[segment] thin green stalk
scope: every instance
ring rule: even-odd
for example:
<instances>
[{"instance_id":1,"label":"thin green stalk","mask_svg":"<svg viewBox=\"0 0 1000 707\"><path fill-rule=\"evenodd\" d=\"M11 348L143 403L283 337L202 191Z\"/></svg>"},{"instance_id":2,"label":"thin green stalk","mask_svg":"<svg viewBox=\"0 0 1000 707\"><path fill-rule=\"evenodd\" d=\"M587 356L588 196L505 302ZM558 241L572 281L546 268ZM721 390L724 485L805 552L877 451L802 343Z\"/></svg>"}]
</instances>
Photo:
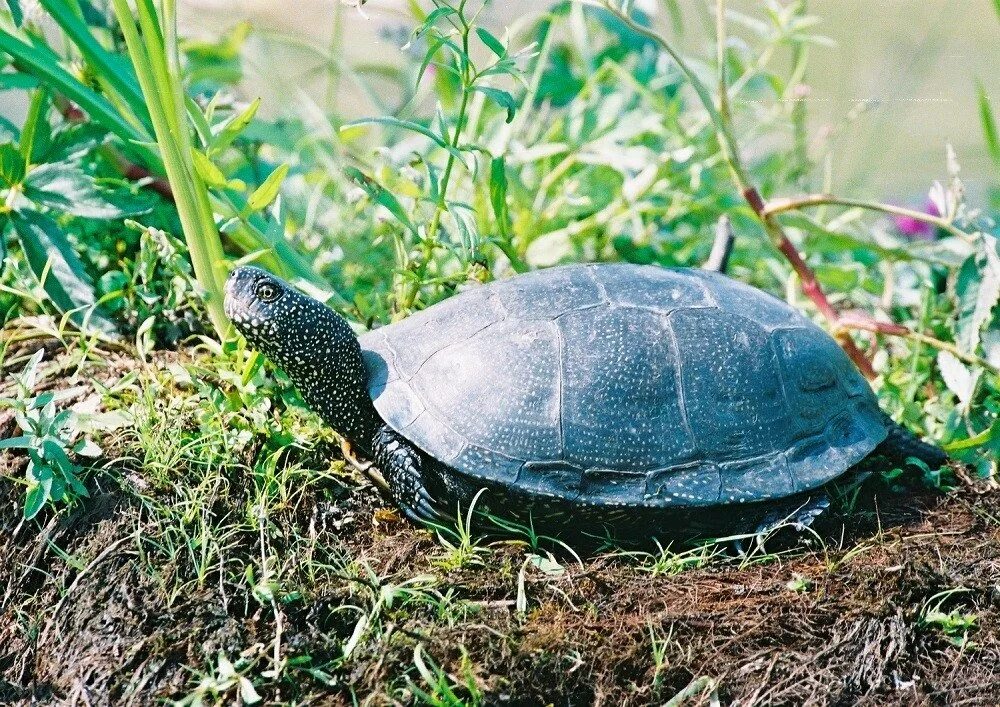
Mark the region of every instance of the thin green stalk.
<instances>
[{"instance_id":1,"label":"thin green stalk","mask_svg":"<svg viewBox=\"0 0 1000 707\"><path fill-rule=\"evenodd\" d=\"M717 0L716 17L716 29L717 39L716 43L717 53L719 112L724 122L731 119L729 105L729 91L726 76L726 45L727 47L725 21L724 0Z\"/></svg>"},{"instance_id":2,"label":"thin green stalk","mask_svg":"<svg viewBox=\"0 0 1000 707\"><path fill-rule=\"evenodd\" d=\"M447 194L466 117L472 85L476 78L471 76L470 62L466 61L462 63L462 94L454 132L448 143L450 147L445 169L439 187L438 199L429 225L424 238L422 250L422 258L417 268L415 281L408 287L401 303L403 309L409 309L415 301L422 281L437 245L437 235L443 214L447 209ZM463 15L466 0L459 3L458 17L462 23L462 51L469 57L469 36L472 28Z\"/></svg>"},{"instance_id":3,"label":"thin green stalk","mask_svg":"<svg viewBox=\"0 0 1000 707\"><path fill-rule=\"evenodd\" d=\"M793 153L794 157L793 176L797 183L801 184L805 177L808 170L809 164L807 137L807 109L806 102L803 96L792 96L795 100L792 107L791 116L793 135ZM806 64L807 51L804 42L797 42L792 49L792 73L790 83L794 89L798 82L803 80ZM798 7L797 14L800 18L805 16L807 8L806 0L802 0Z\"/></svg>"},{"instance_id":4,"label":"thin green stalk","mask_svg":"<svg viewBox=\"0 0 1000 707\"><path fill-rule=\"evenodd\" d=\"M522 110L518 111L512 123L504 127L504 133L496 154L503 154L506 150L510 140L521 134L527 116L531 114L530 108L534 103L541 85L541 80L547 67L552 48L555 35L553 28L556 18L553 13L549 13L548 17L543 21L544 33L538 54L535 58L535 66L522 103Z\"/></svg>"},{"instance_id":5,"label":"thin green stalk","mask_svg":"<svg viewBox=\"0 0 1000 707\"><path fill-rule=\"evenodd\" d=\"M208 198L207 190L193 168L190 133L184 116L178 116L177 106L183 104L179 76L170 72L167 53L170 49L164 43L155 11L150 2L141 0L136 4L143 31L142 36L126 0L113 0L114 9L145 98L168 180L172 190L197 280L205 291L206 309L219 337L225 340L229 330L229 323L223 308L223 291L226 264L221 242ZM162 19L169 28L176 20L172 4L168 2Z\"/></svg>"},{"instance_id":6,"label":"thin green stalk","mask_svg":"<svg viewBox=\"0 0 1000 707\"><path fill-rule=\"evenodd\" d=\"M765 205L764 214L771 215L817 206L832 205L857 208L910 218L930 224L947 231L951 234L964 240L970 240L972 236L954 225L950 220L919 211L884 203L855 199L838 197L827 194L814 194L798 197L771 200Z\"/></svg>"}]
</instances>

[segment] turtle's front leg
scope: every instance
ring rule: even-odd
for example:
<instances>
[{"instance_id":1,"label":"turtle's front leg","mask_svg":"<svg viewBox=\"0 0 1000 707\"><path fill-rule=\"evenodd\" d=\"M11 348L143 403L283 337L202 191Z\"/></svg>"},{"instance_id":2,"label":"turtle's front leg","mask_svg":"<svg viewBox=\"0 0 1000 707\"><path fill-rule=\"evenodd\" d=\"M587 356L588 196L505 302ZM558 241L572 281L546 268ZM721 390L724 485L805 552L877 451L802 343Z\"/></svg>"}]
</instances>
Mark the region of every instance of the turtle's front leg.
<instances>
[{"instance_id":1,"label":"turtle's front leg","mask_svg":"<svg viewBox=\"0 0 1000 707\"><path fill-rule=\"evenodd\" d=\"M384 425L376 432L373 442L373 453L375 465L380 469L394 500L409 518L416 522L440 522L441 514L435 509L435 501L427 487L423 460L420 452L388 425Z\"/></svg>"}]
</instances>

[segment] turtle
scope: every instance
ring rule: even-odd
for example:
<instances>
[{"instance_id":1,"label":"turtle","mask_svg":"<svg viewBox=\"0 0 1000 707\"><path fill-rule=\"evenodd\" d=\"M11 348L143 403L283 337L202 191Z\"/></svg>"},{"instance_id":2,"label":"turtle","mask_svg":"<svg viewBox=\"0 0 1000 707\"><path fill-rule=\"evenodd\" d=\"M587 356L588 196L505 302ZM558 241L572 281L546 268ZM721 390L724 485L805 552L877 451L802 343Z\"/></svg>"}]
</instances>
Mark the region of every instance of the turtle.
<instances>
[{"instance_id":1,"label":"turtle","mask_svg":"<svg viewBox=\"0 0 1000 707\"><path fill-rule=\"evenodd\" d=\"M435 521L468 507L485 488L489 511L557 529L613 528L610 532L648 537L663 533L715 534L753 529L778 511L807 523L827 506L825 485L878 459L900 464L912 456L935 468L946 464L946 454L894 422L880 407L872 388L833 338L786 302L719 273L696 269L607 263L555 266L472 287L401 320L357 336L343 316L262 269L247 265L234 270L226 282L225 311L247 341L285 371L307 404L360 454L379 468L395 503L414 521Z\"/></svg>"}]
</instances>

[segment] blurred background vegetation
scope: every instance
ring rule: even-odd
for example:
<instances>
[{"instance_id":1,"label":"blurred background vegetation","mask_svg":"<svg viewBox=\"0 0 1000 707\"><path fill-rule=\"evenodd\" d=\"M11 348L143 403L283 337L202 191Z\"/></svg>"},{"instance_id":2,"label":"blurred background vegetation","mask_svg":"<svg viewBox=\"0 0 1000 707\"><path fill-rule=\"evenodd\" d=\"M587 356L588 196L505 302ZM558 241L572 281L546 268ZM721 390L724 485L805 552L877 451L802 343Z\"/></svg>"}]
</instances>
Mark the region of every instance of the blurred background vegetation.
<instances>
[{"instance_id":1,"label":"blurred background vegetation","mask_svg":"<svg viewBox=\"0 0 1000 707\"><path fill-rule=\"evenodd\" d=\"M943 0L891 0L873 3L862 0L808 0L808 13L822 20L814 31L830 40L812 50L807 78L810 136L817 150L830 145L834 189L919 204L929 182L939 177L943 144L950 142L959 154L970 191L979 194L992 183L993 172L978 131L966 129L978 123L977 95L971 77L978 77L992 96L1000 94L998 71L1000 29L990 0L951 3ZM262 96L264 113L287 111L290 84L315 97L328 95L319 55L297 43L324 50L333 45L338 26L352 40L338 43L348 64L401 63L397 37L412 23L406 1L394 0L366 3L363 15L331 0L299 0L291 5L271 0L185 0L180 7L183 26L206 37L226 31L238 17L252 22L257 31L244 48L247 93ZM688 52L704 52L713 43L713 9L708 2L636 2L671 30L677 44ZM495 27L512 26L541 8L534 0L508 0L490 5L483 14L483 23ZM365 93L347 81L339 84L336 109L347 117L359 117L377 110ZM759 3L736 0L729 7L752 16ZM786 48L776 51L775 65L787 67L791 52Z\"/></svg>"}]
</instances>

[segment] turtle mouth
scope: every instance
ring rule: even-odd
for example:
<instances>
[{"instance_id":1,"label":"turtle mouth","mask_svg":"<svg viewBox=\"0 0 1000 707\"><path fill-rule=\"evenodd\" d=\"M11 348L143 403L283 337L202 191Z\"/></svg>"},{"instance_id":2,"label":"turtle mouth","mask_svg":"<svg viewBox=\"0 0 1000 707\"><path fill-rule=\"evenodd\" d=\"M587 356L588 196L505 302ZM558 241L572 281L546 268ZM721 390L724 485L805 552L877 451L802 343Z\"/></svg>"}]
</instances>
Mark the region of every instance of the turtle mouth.
<instances>
[{"instance_id":1,"label":"turtle mouth","mask_svg":"<svg viewBox=\"0 0 1000 707\"><path fill-rule=\"evenodd\" d=\"M237 324L242 318L244 308L242 305L237 289L237 282L238 276L234 271L226 281L224 287L224 310L227 316Z\"/></svg>"},{"instance_id":2,"label":"turtle mouth","mask_svg":"<svg viewBox=\"0 0 1000 707\"><path fill-rule=\"evenodd\" d=\"M250 308L254 300L252 295L254 285L258 278L253 270L246 268L238 268L229 275L224 285L224 310L226 314L238 327L250 317Z\"/></svg>"}]
</instances>

